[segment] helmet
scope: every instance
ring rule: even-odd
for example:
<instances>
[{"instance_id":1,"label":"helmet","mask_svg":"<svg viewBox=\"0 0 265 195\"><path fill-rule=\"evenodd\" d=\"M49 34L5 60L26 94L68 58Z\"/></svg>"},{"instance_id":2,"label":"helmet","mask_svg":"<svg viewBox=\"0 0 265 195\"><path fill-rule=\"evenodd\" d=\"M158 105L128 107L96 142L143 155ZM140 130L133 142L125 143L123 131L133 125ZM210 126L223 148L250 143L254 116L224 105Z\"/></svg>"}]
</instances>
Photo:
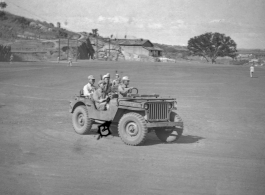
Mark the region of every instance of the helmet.
<instances>
[{"instance_id":1,"label":"helmet","mask_svg":"<svg viewBox=\"0 0 265 195\"><path fill-rule=\"evenodd\" d=\"M107 75L103 75L102 79L106 78L110 78L110 73L105 74Z\"/></svg>"},{"instance_id":2,"label":"helmet","mask_svg":"<svg viewBox=\"0 0 265 195\"><path fill-rule=\"evenodd\" d=\"M89 75L88 78L88 79L92 79L90 80L95 79L93 75Z\"/></svg>"},{"instance_id":3,"label":"helmet","mask_svg":"<svg viewBox=\"0 0 265 195\"><path fill-rule=\"evenodd\" d=\"M124 80L129 80L129 77L127 76L125 76L121 79Z\"/></svg>"}]
</instances>

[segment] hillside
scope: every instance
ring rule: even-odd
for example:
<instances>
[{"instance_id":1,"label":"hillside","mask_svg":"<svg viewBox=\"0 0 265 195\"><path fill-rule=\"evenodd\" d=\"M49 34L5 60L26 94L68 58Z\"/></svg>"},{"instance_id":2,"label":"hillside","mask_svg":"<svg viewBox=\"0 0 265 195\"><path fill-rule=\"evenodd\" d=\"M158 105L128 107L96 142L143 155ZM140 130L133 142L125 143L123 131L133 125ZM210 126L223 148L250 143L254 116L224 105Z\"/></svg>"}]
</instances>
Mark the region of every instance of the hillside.
<instances>
[{"instance_id":1,"label":"hillside","mask_svg":"<svg viewBox=\"0 0 265 195\"><path fill-rule=\"evenodd\" d=\"M55 39L59 37L59 29L52 24L45 21L41 21L27 18L15 15L8 12L0 11L0 39L4 42L14 42L15 40L32 39ZM67 29L60 28L60 37L63 38L76 38L80 36L77 33L66 30Z\"/></svg>"}]
</instances>

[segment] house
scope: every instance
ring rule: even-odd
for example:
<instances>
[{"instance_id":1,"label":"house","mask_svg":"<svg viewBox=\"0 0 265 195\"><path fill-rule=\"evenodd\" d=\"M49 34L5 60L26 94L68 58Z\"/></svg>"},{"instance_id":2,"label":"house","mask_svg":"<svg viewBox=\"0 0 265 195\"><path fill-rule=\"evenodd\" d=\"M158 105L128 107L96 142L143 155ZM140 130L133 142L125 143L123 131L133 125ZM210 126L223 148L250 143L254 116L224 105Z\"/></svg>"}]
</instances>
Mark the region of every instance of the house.
<instances>
[{"instance_id":1,"label":"house","mask_svg":"<svg viewBox=\"0 0 265 195\"><path fill-rule=\"evenodd\" d=\"M121 48L123 50L128 53L131 53L139 55L143 55L147 56L158 57L162 56L162 54L163 50L153 45L149 40L143 39L113 39L112 38L111 43L119 45Z\"/></svg>"}]
</instances>

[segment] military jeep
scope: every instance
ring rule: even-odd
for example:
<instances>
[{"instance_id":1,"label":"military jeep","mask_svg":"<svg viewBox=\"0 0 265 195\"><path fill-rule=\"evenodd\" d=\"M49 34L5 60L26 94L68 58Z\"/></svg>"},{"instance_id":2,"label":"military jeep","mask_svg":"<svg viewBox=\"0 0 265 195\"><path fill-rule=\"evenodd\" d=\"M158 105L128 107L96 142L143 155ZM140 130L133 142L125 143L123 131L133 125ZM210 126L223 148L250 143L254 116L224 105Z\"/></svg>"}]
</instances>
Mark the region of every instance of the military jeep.
<instances>
[{"instance_id":1,"label":"military jeep","mask_svg":"<svg viewBox=\"0 0 265 195\"><path fill-rule=\"evenodd\" d=\"M177 102L175 98L167 97L160 97L156 94L150 95L142 95L138 94L138 89L133 88L137 90L134 94L131 90L127 97L119 98L117 94L114 94L112 99L110 100L108 109L100 112L96 107L93 99L80 95L74 96L70 103L70 111L72 114L72 121L75 132L79 134L87 134L91 129L93 124L100 124L105 122L109 122L113 125L118 127L118 135L125 144L135 146L143 144L149 132L154 131L158 138L163 142L172 142L177 140L182 135L183 129L183 122L175 110L177 110L176 106Z\"/></svg>"}]
</instances>

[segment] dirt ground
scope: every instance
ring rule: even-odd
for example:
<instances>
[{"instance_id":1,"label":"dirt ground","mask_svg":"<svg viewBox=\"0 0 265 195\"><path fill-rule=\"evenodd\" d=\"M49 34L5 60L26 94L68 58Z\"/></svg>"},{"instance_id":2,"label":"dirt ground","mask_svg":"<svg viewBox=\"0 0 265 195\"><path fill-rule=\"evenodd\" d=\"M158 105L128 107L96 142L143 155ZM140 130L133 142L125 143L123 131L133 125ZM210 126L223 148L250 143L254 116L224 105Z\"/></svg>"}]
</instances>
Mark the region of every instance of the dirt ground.
<instances>
[{"instance_id":1,"label":"dirt ground","mask_svg":"<svg viewBox=\"0 0 265 195\"><path fill-rule=\"evenodd\" d=\"M181 62L176 64L164 63L108 62L83 61L75 63L73 67L67 67L66 63L11 63L0 63L0 194L7 195L85 195L108 194L112 195L123 194L163 194L211 195L215 194L248 195L265 195L265 68L256 66L254 78L249 78L249 66L234 66L203 64L196 64ZM93 74L98 79L100 74L110 73L114 74L116 69L123 75L128 75L131 79L131 86L138 87L141 94L155 93L176 97L178 101L178 113L184 121L184 134L177 142L170 144L163 144L153 134L149 134L146 143L142 146L133 147L125 145L118 136L97 140L95 132L88 135L79 135L74 132L71 121L71 115L68 111L70 98L75 94L86 84L88 75Z\"/></svg>"}]
</instances>

